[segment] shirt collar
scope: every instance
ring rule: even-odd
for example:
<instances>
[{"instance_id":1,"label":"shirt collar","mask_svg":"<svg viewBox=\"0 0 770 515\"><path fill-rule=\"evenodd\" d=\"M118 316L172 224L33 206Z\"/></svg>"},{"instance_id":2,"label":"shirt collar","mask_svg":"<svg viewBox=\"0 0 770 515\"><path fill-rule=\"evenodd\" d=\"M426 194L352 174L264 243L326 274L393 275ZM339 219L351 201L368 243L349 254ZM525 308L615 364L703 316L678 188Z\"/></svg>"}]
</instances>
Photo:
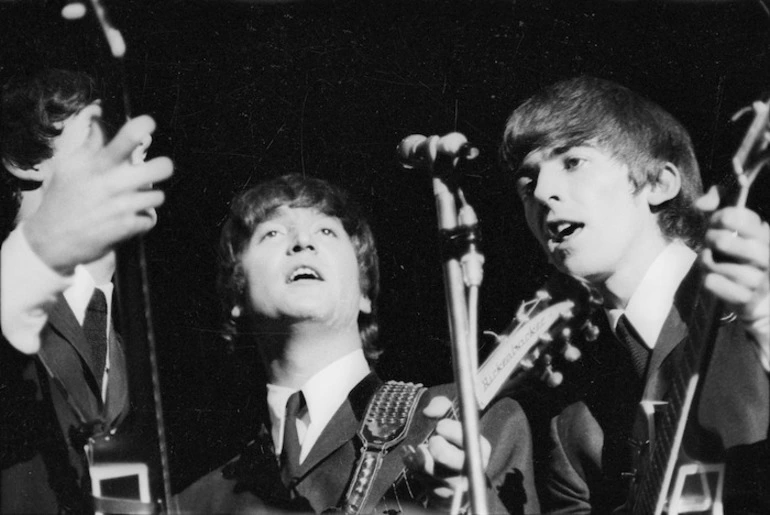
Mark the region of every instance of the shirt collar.
<instances>
[{"instance_id":1,"label":"shirt collar","mask_svg":"<svg viewBox=\"0 0 770 515\"><path fill-rule=\"evenodd\" d=\"M107 304L107 314L111 313L112 292L114 285L110 282L98 286L84 265L76 265L72 284L63 293L63 294L80 325L84 323L85 314L92 295L96 286L105 293ZM111 319L108 315L108 324Z\"/></svg>"},{"instance_id":2,"label":"shirt collar","mask_svg":"<svg viewBox=\"0 0 770 515\"><path fill-rule=\"evenodd\" d=\"M357 349L332 363L314 375L301 387L307 405L308 427L307 434L302 445L304 455L345 400L352 389L371 372L362 349ZM272 384L267 384L267 399L269 415L271 420L273 441L277 452L282 448L283 429L286 404L289 396L297 390Z\"/></svg>"},{"instance_id":3,"label":"shirt collar","mask_svg":"<svg viewBox=\"0 0 770 515\"><path fill-rule=\"evenodd\" d=\"M650 348L654 347L670 311L675 294L681 282L690 269L697 256L695 252L682 242L677 240L667 245L650 266L631 297L625 309L610 309L606 310L610 325L614 331L618 320L624 313L645 344Z\"/></svg>"}]
</instances>

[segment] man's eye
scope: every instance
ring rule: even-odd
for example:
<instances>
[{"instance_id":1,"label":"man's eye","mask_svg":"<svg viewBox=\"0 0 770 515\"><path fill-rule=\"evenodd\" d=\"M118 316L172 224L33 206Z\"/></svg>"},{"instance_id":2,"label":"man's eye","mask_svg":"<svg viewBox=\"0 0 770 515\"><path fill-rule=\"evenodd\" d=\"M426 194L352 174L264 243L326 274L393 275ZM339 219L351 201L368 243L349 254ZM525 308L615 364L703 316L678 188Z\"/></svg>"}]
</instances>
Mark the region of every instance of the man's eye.
<instances>
[{"instance_id":1,"label":"man's eye","mask_svg":"<svg viewBox=\"0 0 770 515\"><path fill-rule=\"evenodd\" d=\"M326 236L336 236L336 232L333 229L329 228L323 228L320 230L321 234L322 234Z\"/></svg>"},{"instance_id":2,"label":"man's eye","mask_svg":"<svg viewBox=\"0 0 770 515\"><path fill-rule=\"evenodd\" d=\"M516 184L517 192L520 198L524 199L530 197L534 194L534 190L536 186L535 180L530 177L522 177L517 180Z\"/></svg>"},{"instance_id":3,"label":"man's eye","mask_svg":"<svg viewBox=\"0 0 770 515\"><path fill-rule=\"evenodd\" d=\"M261 240L263 240L273 238L279 235L279 231L274 229L275 230L269 230L264 232L261 238Z\"/></svg>"},{"instance_id":4,"label":"man's eye","mask_svg":"<svg viewBox=\"0 0 770 515\"><path fill-rule=\"evenodd\" d=\"M565 158L564 163L565 169L570 170L574 169L580 166L584 161L582 158L574 157L567 157L569 158Z\"/></svg>"}]
</instances>

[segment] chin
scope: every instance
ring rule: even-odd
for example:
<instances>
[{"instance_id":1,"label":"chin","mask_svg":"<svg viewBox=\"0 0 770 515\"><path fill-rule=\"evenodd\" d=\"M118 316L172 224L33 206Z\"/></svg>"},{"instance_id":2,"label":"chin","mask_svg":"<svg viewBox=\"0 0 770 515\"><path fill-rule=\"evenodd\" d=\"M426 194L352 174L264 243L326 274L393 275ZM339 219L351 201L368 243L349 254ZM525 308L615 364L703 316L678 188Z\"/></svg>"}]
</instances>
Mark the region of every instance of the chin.
<instances>
[{"instance_id":1,"label":"chin","mask_svg":"<svg viewBox=\"0 0 770 515\"><path fill-rule=\"evenodd\" d=\"M592 282L599 274L596 269L596 262L591 260L581 259L573 255L557 256L552 257L551 261L558 270L565 274L582 278Z\"/></svg>"}]
</instances>

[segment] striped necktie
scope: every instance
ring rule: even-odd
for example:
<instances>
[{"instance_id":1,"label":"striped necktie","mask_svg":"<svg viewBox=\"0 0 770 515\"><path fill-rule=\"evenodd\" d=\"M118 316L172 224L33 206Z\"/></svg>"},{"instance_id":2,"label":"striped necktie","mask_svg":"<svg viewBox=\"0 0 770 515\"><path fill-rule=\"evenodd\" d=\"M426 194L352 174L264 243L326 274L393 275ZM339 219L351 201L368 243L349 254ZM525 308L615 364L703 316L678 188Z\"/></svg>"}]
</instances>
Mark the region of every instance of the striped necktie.
<instances>
[{"instance_id":1,"label":"striped necktie","mask_svg":"<svg viewBox=\"0 0 770 515\"><path fill-rule=\"evenodd\" d=\"M630 358L638 377L642 379L645 375L648 364L650 355L650 349L645 345L633 326L624 313L619 319L615 331L616 336L623 346L628 350Z\"/></svg>"}]
</instances>

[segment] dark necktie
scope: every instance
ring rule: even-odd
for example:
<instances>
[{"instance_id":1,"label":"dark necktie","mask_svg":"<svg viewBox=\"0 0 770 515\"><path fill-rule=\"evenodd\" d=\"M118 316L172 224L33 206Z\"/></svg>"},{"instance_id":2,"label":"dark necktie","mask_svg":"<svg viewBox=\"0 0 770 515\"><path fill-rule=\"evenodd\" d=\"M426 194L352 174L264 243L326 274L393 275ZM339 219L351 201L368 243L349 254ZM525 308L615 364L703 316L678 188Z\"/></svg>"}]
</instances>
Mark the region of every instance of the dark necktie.
<instances>
[{"instance_id":1,"label":"dark necktie","mask_svg":"<svg viewBox=\"0 0 770 515\"><path fill-rule=\"evenodd\" d=\"M284 484L289 487L296 476L299 465L299 459L301 448L297 431L297 419L300 412L304 406L304 397L301 390L292 394L287 401L284 434L283 446L281 454L281 477Z\"/></svg>"},{"instance_id":2,"label":"dark necktie","mask_svg":"<svg viewBox=\"0 0 770 515\"><path fill-rule=\"evenodd\" d=\"M84 332L91 348L91 354L92 364L100 389L105 366L107 349L107 307L106 298L103 292L99 288L95 288L87 309L83 326Z\"/></svg>"},{"instance_id":3,"label":"dark necktie","mask_svg":"<svg viewBox=\"0 0 770 515\"><path fill-rule=\"evenodd\" d=\"M624 313L618 320L615 332L618 339L628 351L633 365L638 377L642 378L645 375L650 355L650 351L645 345L633 326L628 320Z\"/></svg>"}]
</instances>

